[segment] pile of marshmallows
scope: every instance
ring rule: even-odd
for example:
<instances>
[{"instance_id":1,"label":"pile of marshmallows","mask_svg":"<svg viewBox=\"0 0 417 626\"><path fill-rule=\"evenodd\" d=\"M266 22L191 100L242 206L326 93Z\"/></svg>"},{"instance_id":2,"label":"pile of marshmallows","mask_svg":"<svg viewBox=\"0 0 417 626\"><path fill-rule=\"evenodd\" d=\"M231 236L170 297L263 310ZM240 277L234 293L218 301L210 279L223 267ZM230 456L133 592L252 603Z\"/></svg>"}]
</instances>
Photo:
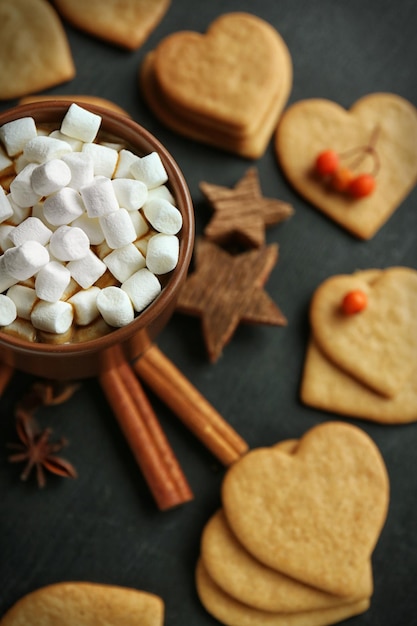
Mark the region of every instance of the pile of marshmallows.
<instances>
[{"instance_id":1,"label":"pile of marshmallows","mask_svg":"<svg viewBox=\"0 0 417 626\"><path fill-rule=\"evenodd\" d=\"M37 129L33 118L26 117L9 122L0 127L0 135L5 151L0 149L0 175L14 164L16 175L10 184L9 194L0 186L0 327L9 326L16 318L29 319L35 329L49 333L66 333L74 323L86 326L100 316L112 327L125 326L157 297L161 290L161 284L157 276L169 273L177 265L179 253L178 233L182 226L182 217L167 186L168 175L157 151L140 158L121 145L95 141L103 118L73 103L63 118L60 129L48 133ZM107 272L111 274L110 285L100 288L94 284ZM72 296L70 285L76 283Z\"/></svg>"}]
</instances>

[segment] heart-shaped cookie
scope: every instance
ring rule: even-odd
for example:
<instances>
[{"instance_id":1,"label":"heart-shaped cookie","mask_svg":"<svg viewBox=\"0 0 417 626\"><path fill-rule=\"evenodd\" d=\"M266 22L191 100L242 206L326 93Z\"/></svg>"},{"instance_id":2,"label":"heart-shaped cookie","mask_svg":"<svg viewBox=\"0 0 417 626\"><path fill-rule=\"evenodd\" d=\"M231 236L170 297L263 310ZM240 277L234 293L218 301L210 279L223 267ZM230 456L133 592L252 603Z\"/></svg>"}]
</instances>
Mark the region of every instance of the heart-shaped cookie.
<instances>
[{"instance_id":1,"label":"heart-shaped cookie","mask_svg":"<svg viewBox=\"0 0 417 626\"><path fill-rule=\"evenodd\" d=\"M358 274L333 276L320 285L312 298L310 310L310 321L313 335L318 346L327 357L344 371L383 396L394 397L406 384L416 369L417 341L417 272L411 268L397 267L380 272L371 283ZM358 289L367 294L368 303L366 309L354 315L348 315L343 312L341 304L345 294Z\"/></svg>"},{"instance_id":2,"label":"heart-shaped cookie","mask_svg":"<svg viewBox=\"0 0 417 626\"><path fill-rule=\"evenodd\" d=\"M359 576L372 553L387 515L389 492L389 483L385 465L378 449L366 433L354 426L339 422L326 422L309 430L300 440L293 454L285 454L273 448L263 448L251 451L228 470L222 485L222 499L224 512L232 531L245 548L263 563L291 577L320 589L343 596L353 595L357 588Z\"/></svg>"},{"instance_id":3,"label":"heart-shaped cookie","mask_svg":"<svg viewBox=\"0 0 417 626\"><path fill-rule=\"evenodd\" d=\"M264 611L256 609L236 600L223 591L209 576L201 560L197 563L196 574L196 584L199 597L206 610L220 622L228 626L320 626L338 623L365 612L370 606L369 598L328 608L292 613L283 613Z\"/></svg>"},{"instance_id":4,"label":"heart-shaped cookie","mask_svg":"<svg viewBox=\"0 0 417 626\"><path fill-rule=\"evenodd\" d=\"M144 96L158 117L169 126L185 135L206 143L253 158L262 154L276 126L278 118L288 98L292 83L292 62L287 46L276 30L264 20L248 13L228 13L221 16L213 22L205 35L188 31L177 32L163 39L154 51L147 56L141 70L141 81Z\"/></svg>"},{"instance_id":5,"label":"heart-shaped cookie","mask_svg":"<svg viewBox=\"0 0 417 626\"><path fill-rule=\"evenodd\" d=\"M228 525L223 510L218 510L205 525L201 543L201 556L204 566L212 580L224 591L237 600L259 610L289 613L301 611L310 611L332 607L347 603L348 599L324 592L302 583L260 563L238 542ZM371 561L367 561L360 577L355 597L348 598L351 602L372 596L373 587ZM256 585L252 584L256 580Z\"/></svg>"},{"instance_id":6,"label":"heart-shaped cookie","mask_svg":"<svg viewBox=\"0 0 417 626\"><path fill-rule=\"evenodd\" d=\"M104 1L98 0L54 0L56 7L65 18L76 27L87 32L92 35L128 49L134 50L140 47L163 18L169 7L171 0L122 0L108 0Z\"/></svg>"},{"instance_id":7,"label":"heart-shaped cookie","mask_svg":"<svg viewBox=\"0 0 417 626\"><path fill-rule=\"evenodd\" d=\"M300 101L288 108L281 118L275 137L275 146L278 160L286 176L295 189L318 209L356 236L363 239L370 239L389 218L417 182L417 110L410 102L395 94L375 93L361 98L348 111L334 102L323 99L312 99ZM345 193L334 191L313 173L316 157L324 150L330 149L345 155L351 150L369 145L372 135L375 139L374 149L377 156L378 170L376 174L376 188L371 195L358 199L353 198ZM370 172L375 164L371 153L367 155L357 172Z\"/></svg>"},{"instance_id":8,"label":"heart-shaped cookie","mask_svg":"<svg viewBox=\"0 0 417 626\"><path fill-rule=\"evenodd\" d=\"M47 0L1 0L0 5L0 58L3 62L0 73L0 99L5 100L20 97L38 91L49 88L72 79L75 75L75 69L67 38L61 22L56 12Z\"/></svg>"}]
</instances>

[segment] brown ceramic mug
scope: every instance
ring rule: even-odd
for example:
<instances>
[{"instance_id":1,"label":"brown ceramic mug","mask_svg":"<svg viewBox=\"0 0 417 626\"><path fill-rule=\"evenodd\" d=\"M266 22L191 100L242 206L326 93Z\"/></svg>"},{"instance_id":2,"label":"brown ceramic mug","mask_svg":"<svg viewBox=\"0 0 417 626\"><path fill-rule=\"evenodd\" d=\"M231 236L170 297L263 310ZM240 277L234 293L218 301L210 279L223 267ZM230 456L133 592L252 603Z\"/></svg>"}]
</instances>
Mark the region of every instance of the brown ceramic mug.
<instances>
[{"instance_id":1,"label":"brown ceramic mug","mask_svg":"<svg viewBox=\"0 0 417 626\"><path fill-rule=\"evenodd\" d=\"M180 289L185 280L192 255L194 242L194 215L191 197L183 175L176 162L164 146L144 128L126 116L112 111L82 102L81 106L98 114L102 117L100 132L109 136L109 140L117 141L140 157L154 151L158 152L168 175L168 186L182 215L183 223L179 236L179 257L177 266L171 273L159 296L129 324L94 339L75 343L53 344L27 341L0 331L0 360L5 363L19 370L42 377L58 379L84 378L98 375L111 360L114 352L120 353L128 360L138 357L152 342L168 321L174 311L177 297ZM14 107L0 114L0 125L22 117L33 117L37 125L51 124L58 129L71 103L60 100L33 103Z\"/></svg>"}]
</instances>

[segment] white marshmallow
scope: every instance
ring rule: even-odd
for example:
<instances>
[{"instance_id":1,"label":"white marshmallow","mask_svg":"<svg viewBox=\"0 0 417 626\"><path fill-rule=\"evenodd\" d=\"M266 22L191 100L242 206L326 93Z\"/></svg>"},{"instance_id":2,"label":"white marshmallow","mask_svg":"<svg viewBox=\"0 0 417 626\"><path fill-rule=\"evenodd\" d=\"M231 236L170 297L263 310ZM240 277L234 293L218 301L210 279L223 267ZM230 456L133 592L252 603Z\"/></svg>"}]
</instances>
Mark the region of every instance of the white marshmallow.
<instances>
[{"instance_id":1,"label":"white marshmallow","mask_svg":"<svg viewBox=\"0 0 417 626\"><path fill-rule=\"evenodd\" d=\"M155 275L146 268L143 268L134 274L122 283L121 287L129 296L133 304L135 311L140 312L145 308L158 296L161 291L161 286Z\"/></svg>"},{"instance_id":2,"label":"white marshmallow","mask_svg":"<svg viewBox=\"0 0 417 626\"><path fill-rule=\"evenodd\" d=\"M145 183L149 190L167 182L168 180L168 176L159 154L156 152L151 152L151 153L134 161L131 165L130 172L136 180L140 180Z\"/></svg>"},{"instance_id":3,"label":"white marshmallow","mask_svg":"<svg viewBox=\"0 0 417 626\"><path fill-rule=\"evenodd\" d=\"M55 229L56 231L56 226L51 224L46 218L44 212L44 203L41 199L41 201L34 205L32 209L31 214L32 217L36 217L42 221L51 231L52 233Z\"/></svg>"},{"instance_id":4,"label":"white marshmallow","mask_svg":"<svg viewBox=\"0 0 417 626\"><path fill-rule=\"evenodd\" d=\"M33 326L29 321L21 319L17 317L16 320L3 329L4 332L8 332L20 338L32 343L36 341L36 332Z\"/></svg>"},{"instance_id":5,"label":"white marshmallow","mask_svg":"<svg viewBox=\"0 0 417 626\"><path fill-rule=\"evenodd\" d=\"M174 235L168 235L160 233L150 238L148 242L146 257L146 265L151 272L158 275L167 273L173 270L177 266L179 255L179 239Z\"/></svg>"},{"instance_id":6,"label":"white marshmallow","mask_svg":"<svg viewBox=\"0 0 417 626\"><path fill-rule=\"evenodd\" d=\"M122 283L128 279L133 274L140 269L145 267L145 258L132 242L115 250L103 258L103 260L107 267L115 278Z\"/></svg>"},{"instance_id":7,"label":"white marshmallow","mask_svg":"<svg viewBox=\"0 0 417 626\"><path fill-rule=\"evenodd\" d=\"M13 163L13 161L9 158L8 157L2 147L0 145L0 172L4 171L5 170L10 167Z\"/></svg>"},{"instance_id":8,"label":"white marshmallow","mask_svg":"<svg viewBox=\"0 0 417 626\"><path fill-rule=\"evenodd\" d=\"M6 269L4 254L0 258L0 293L5 291L12 286L16 284L19 281L9 273Z\"/></svg>"},{"instance_id":9,"label":"white marshmallow","mask_svg":"<svg viewBox=\"0 0 417 626\"><path fill-rule=\"evenodd\" d=\"M150 232L150 228L148 223L143 216L140 211L132 211L128 213L131 220L136 233L136 238L140 238Z\"/></svg>"},{"instance_id":10,"label":"white marshmallow","mask_svg":"<svg viewBox=\"0 0 417 626\"><path fill-rule=\"evenodd\" d=\"M105 215L100 218L100 224L104 234L107 243L110 248L119 248L133 242L136 238L136 233L132 222L129 216L129 212L125 208L121 208L116 211Z\"/></svg>"},{"instance_id":11,"label":"white marshmallow","mask_svg":"<svg viewBox=\"0 0 417 626\"><path fill-rule=\"evenodd\" d=\"M106 266L90 249L86 256L78 260L70 261L67 266L73 278L82 288L86 289L90 287L103 275L106 270Z\"/></svg>"},{"instance_id":12,"label":"white marshmallow","mask_svg":"<svg viewBox=\"0 0 417 626\"><path fill-rule=\"evenodd\" d=\"M0 138L3 142L9 156L15 156L21 152L27 142L37 136L37 131L35 122L32 117L25 117L3 124L0 128Z\"/></svg>"},{"instance_id":13,"label":"white marshmallow","mask_svg":"<svg viewBox=\"0 0 417 626\"><path fill-rule=\"evenodd\" d=\"M29 164L29 160L21 153L17 158L16 157L14 163L16 174L20 173L24 167Z\"/></svg>"},{"instance_id":14,"label":"white marshmallow","mask_svg":"<svg viewBox=\"0 0 417 626\"><path fill-rule=\"evenodd\" d=\"M117 165L113 177L116 178L128 178L132 179L133 177L130 172L131 164L140 158L130 151L126 149L120 150Z\"/></svg>"},{"instance_id":15,"label":"white marshmallow","mask_svg":"<svg viewBox=\"0 0 417 626\"><path fill-rule=\"evenodd\" d=\"M27 241L36 241L43 245L47 244L51 238L52 232L39 218L30 216L23 221L10 232L9 236L12 242L15 246L19 246Z\"/></svg>"},{"instance_id":16,"label":"white marshmallow","mask_svg":"<svg viewBox=\"0 0 417 626\"><path fill-rule=\"evenodd\" d=\"M101 227L100 223L99 218L91 218L87 216L88 215L84 213L72 222L72 226L80 228L85 232L89 239L91 245L97 245L101 244L104 240L104 234Z\"/></svg>"},{"instance_id":17,"label":"white marshmallow","mask_svg":"<svg viewBox=\"0 0 417 626\"><path fill-rule=\"evenodd\" d=\"M97 176L105 176L109 178L112 178L118 159L118 152L111 148L99 144L91 143L85 143L82 149L82 153L91 157L93 161L94 173Z\"/></svg>"},{"instance_id":18,"label":"white marshmallow","mask_svg":"<svg viewBox=\"0 0 417 626\"><path fill-rule=\"evenodd\" d=\"M126 325L134 319L134 311L131 300L128 294L117 286L110 286L101 289L97 297L97 306L100 313L107 324L114 327L121 327Z\"/></svg>"},{"instance_id":19,"label":"white marshmallow","mask_svg":"<svg viewBox=\"0 0 417 626\"><path fill-rule=\"evenodd\" d=\"M145 216L156 230L165 234L170 234L172 235L178 233L182 226L182 214L176 207L166 200L160 198L156 198L145 203L143 210Z\"/></svg>"},{"instance_id":20,"label":"white marshmallow","mask_svg":"<svg viewBox=\"0 0 417 626\"><path fill-rule=\"evenodd\" d=\"M148 199L149 201L156 198L161 198L169 202L174 205L176 204L174 196L166 185L161 185L159 186L148 190Z\"/></svg>"},{"instance_id":21,"label":"white marshmallow","mask_svg":"<svg viewBox=\"0 0 417 626\"><path fill-rule=\"evenodd\" d=\"M32 173L37 166L36 163L30 163L22 169L10 184L10 194L15 203L21 207L26 208L31 207L39 201L42 195L34 191L32 187L31 180Z\"/></svg>"},{"instance_id":22,"label":"white marshmallow","mask_svg":"<svg viewBox=\"0 0 417 626\"><path fill-rule=\"evenodd\" d=\"M123 178L119 178L111 181L120 207L124 208L129 211L135 211L140 209L147 199L148 193L146 185L141 181Z\"/></svg>"},{"instance_id":23,"label":"white marshmallow","mask_svg":"<svg viewBox=\"0 0 417 626\"><path fill-rule=\"evenodd\" d=\"M110 179L103 177L99 177L94 179L92 183L82 187L80 191L87 213L89 217L100 217L108 213L118 210L119 206L113 187L112 182Z\"/></svg>"},{"instance_id":24,"label":"white marshmallow","mask_svg":"<svg viewBox=\"0 0 417 626\"><path fill-rule=\"evenodd\" d=\"M57 259L61 261L71 261L81 259L86 256L90 249L90 242L84 231L77 227L62 225L51 236L49 245L51 254Z\"/></svg>"},{"instance_id":25,"label":"white marshmallow","mask_svg":"<svg viewBox=\"0 0 417 626\"><path fill-rule=\"evenodd\" d=\"M17 312L17 316L23 319L30 320L31 313L34 305L37 300L37 295L35 289L19 284L17 284L10 287L7 292L8 297L12 299L15 304Z\"/></svg>"},{"instance_id":26,"label":"white marshmallow","mask_svg":"<svg viewBox=\"0 0 417 626\"><path fill-rule=\"evenodd\" d=\"M66 141L71 147L74 152L78 152L81 151L83 143L82 141L69 136L64 134L59 130L55 130L48 134L51 137L62 141Z\"/></svg>"},{"instance_id":27,"label":"white marshmallow","mask_svg":"<svg viewBox=\"0 0 417 626\"><path fill-rule=\"evenodd\" d=\"M0 184L0 222L2 222L9 218L13 215L13 209L7 196L2 186Z\"/></svg>"},{"instance_id":28,"label":"white marshmallow","mask_svg":"<svg viewBox=\"0 0 417 626\"><path fill-rule=\"evenodd\" d=\"M93 286L87 289L81 290L74 294L68 301L74 308L74 320L76 324L83 326L90 324L99 315L99 311L97 307L97 297L100 290L97 286Z\"/></svg>"},{"instance_id":29,"label":"white marshmallow","mask_svg":"<svg viewBox=\"0 0 417 626\"><path fill-rule=\"evenodd\" d=\"M36 276L35 283L35 290L38 297L43 300L50 302L55 302L60 299L70 282L71 276L70 271L62 264L56 261L51 261L40 269Z\"/></svg>"},{"instance_id":30,"label":"white marshmallow","mask_svg":"<svg viewBox=\"0 0 417 626\"><path fill-rule=\"evenodd\" d=\"M0 293L0 326L6 326L12 323L16 319L17 315L16 306L12 299L5 295Z\"/></svg>"},{"instance_id":31,"label":"white marshmallow","mask_svg":"<svg viewBox=\"0 0 417 626\"><path fill-rule=\"evenodd\" d=\"M71 327L73 320L73 308L69 303L58 300L57 302L53 302L40 301L35 304L31 314L31 321L34 327L39 330L52 333L59 334L65 333Z\"/></svg>"},{"instance_id":32,"label":"white marshmallow","mask_svg":"<svg viewBox=\"0 0 417 626\"><path fill-rule=\"evenodd\" d=\"M23 152L24 157L31 163L43 163L51 159L60 158L65 154L72 152L71 146L67 142L47 136L38 136L26 143Z\"/></svg>"},{"instance_id":33,"label":"white marshmallow","mask_svg":"<svg viewBox=\"0 0 417 626\"><path fill-rule=\"evenodd\" d=\"M0 224L0 251L4 251L9 248L14 246L9 236L11 232L15 227L11 225L7 224Z\"/></svg>"},{"instance_id":34,"label":"white marshmallow","mask_svg":"<svg viewBox=\"0 0 417 626\"><path fill-rule=\"evenodd\" d=\"M60 131L65 135L78 139L83 142L92 142L95 138L100 127L102 118L98 115L93 113L74 103L69 108L64 117L61 124Z\"/></svg>"},{"instance_id":35,"label":"white marshmallow","mask_svg":"<svg viewBox=\"0 0 417 626\"><path fill-rule=\"evenodd\" d=\"M80 194L74 189L70 187L64 187L52 195L51 195L45 199L43 207L44 214L49 223L55 226L65 225L69 224L79 217L84 214L85 208Z\"/></svg>"},{"instance_id":36,"label":"white marshmallow","mask_svg":"<svg viewBox=\"0 0 417 626\"><path fill-rule=\"evenodd\" d=\"M13 199L13 198L10 192L7 196L7 198L11 205L13 210L13 215L8 219L8 223L15 226L19 225L23 220L30 216L31 212L31 206L23 207L17 204Z\"/></svg>"},{"instance_id":37,"label":"white marshmallow","mask_svg":"<svg viewBox=\"0 0 417 626\"><path fill-rule=\"evenodd\" d=\"M94 164L92 158L87 154L80 152L75 152L64 155L62 159L69 167L71 171L71 179L68 186L77 190L86 185L90 184L94 178Z\"/></svg>"},{"instance_id":38,"label":"white marshmallow","mask_svg":"<svg viewBox=\"0 0 417 626\"><path fill-rule=\"evenodd\" d=\"M63 160L57 159L52 159L38 166L32 171L31 181L32 187L34 191L42 196L48 196L67 186L71 179L71 171L67 164Z\"/></svg>"},{"instance_id":39,"label":"white marshmallow","mask_svg":"<svg viewBox=\"0 0 417 626\"><path fill-rule=\"evenodd\" d=\"M43 245L36 241L26 241L17 247L10 248L4 252L4 261L6 273L19 280L26 280L36 274L49 260L49 254L47 250Z\"/></svg>"}]
</instances>

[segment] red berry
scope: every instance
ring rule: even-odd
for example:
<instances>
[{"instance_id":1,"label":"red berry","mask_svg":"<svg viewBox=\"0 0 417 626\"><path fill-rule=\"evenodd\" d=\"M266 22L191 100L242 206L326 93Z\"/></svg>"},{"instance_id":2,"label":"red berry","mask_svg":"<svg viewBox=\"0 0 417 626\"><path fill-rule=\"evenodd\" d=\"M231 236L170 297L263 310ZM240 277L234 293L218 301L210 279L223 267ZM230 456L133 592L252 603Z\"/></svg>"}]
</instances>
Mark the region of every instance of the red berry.
<instances>
[{"instance_id":1,"label":"red berry","mask_svg":"<svg viewBox=\"0 0 417 626\"><path fill-rule=\"evenodd\" d=\"M316 171L319 175L324 176L330 175L334 173L338 167L339 163L339 158L336 152L330 149L324 151L319 154L316 160L315 167Z\"/></svg>"},{"instance_id":2,"label":"red berry","mask_svg":"<svg viewBox=\"0 0 417 626\"><path fill-rule=\"evenodd\" d=\"M360 174L352 180L349 185L348 190L349 194L355 198L361 198L370 195L374 191L376 184L375 178L369 174Z\"/></svg>"},{"instance_id":3,"label":"red berry","mask_svg":"<svg viewBox=\"0 0 417 626\"><path fill-rule=\"evenodd\" d=\"M359 312L365 309L367 306L368 301L366 293L358 289L359 290L353 290L347 293L344 297L342 301L342 308L343 312L347 315L351 315Z\"/></svg>"},{"instance_id":4,"label":"red berry","mask_svg":"<svg viewBox=\"0 0 417 626\"><path fill-rule=\"evenodd\" d=\"M334 173L331 179L330 183L333 189L337 191L342 192L346 191L354 177L354 176L350 169L343 167L339 167Z\"/></svg>"}]
</instances>

